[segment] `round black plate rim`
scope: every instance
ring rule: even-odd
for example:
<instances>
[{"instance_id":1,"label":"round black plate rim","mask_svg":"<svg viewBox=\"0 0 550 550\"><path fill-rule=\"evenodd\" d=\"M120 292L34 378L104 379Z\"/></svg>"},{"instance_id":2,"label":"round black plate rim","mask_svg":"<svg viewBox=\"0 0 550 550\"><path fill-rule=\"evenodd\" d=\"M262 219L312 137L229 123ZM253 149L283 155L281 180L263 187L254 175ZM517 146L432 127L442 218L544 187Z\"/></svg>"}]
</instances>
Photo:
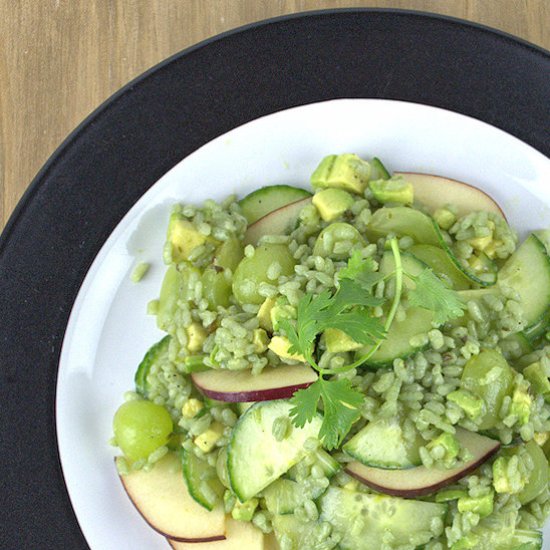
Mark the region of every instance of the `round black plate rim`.
<instances>
[{"instance_id":1,"label":"round black plate rim","mask_svg":"<svg viewBox=\"0 0 550 550\"><path fill-rule=\"evenodd\" d=\"M40 484L33 488L36 492L36 504L26 496L17 497L17 490L29 485L29 480L43 473L24 452L29 448L16 449L15 457L26 466L31 466L29 479L21 479L22 468L8 469L17 465L4 451L1 458L9 505L2 508L7 520L0 523L11 528L0 533L0 547L14 547L15 542L33 548L60 547L86 546L63 485L57 446L51 450L51 442L56 441L54 404L58 361L63 335L72 303L89 266L108 234L142 193L181 157L172 151L170 159L145 181L139 180L140 190L127 189L120 192L116 184L112 190L121 203L113 206L113 213L103 221L103 230L94 232L90 221L85 218L88 195L72 206L83 211L82 225L93 235L81 241L71 235L54 235L57 246L64 243L80 252L79 262L71 265L65 253L63 266L67 268L67 288L59 288L59 282L36 262L25 260L8 265L27 238L48 244L39 234L23 235L25 231L33 230L27 219L41 209L43 217L53 218L57 208L61 210L63 194L54 195L55 185L67 185L68 177L61 168L78 166L78 148L87 140L100 150L107 150L114 138L110 135L103 144L93 128L121 114L114 113L125 102L140 105L135 97L165 71L177 71L176 65L183 60L192 61L195 57L206 56L217 48L237 53L230 44L238 40L244 47L252 35L262 32L269 37L270 27L283 28L293 26L323 27L323 32L331 34L322 24L331 19L337 23L345 18L352 24L348 16L370 17L372 21L383 18L413 26L420 22L452 32L479 33L489 42L496 39L499 45L513 47L515 53L529 56L530 61L538 58L548 65L550 56L545 50L501 31L452 17L408 10L359 8L347 8L336 10L317 10L281 16L247 25L208 39L176 54L145 72L113 95L85 119L58 148L33 180L11 217L0 239L0 283L3 295L19 298L19 305L8 301L4 318L0 325L7 353L0 375L3 379L0 387L7 411L3 418L2 429L6 438L2 444L7 446L8 422L13 422L24 443L29 444L37 428L26 429L24 424L19 425L16 416L23 408L12 395L21 382L35 382L30 372L17 372L12 359L20 359L27 369L24 350L36 361L41 353L47 372L41 376L44 388L36 387L31 399L46 398L47 404L41 409L44 415L40 426L46 430L49 447L44 447L44 441L37 441L38 451L43 451L44 468L53 479L44 479L45 493ZM261 115L298 105L346 95L332 90L328 84L325 97L302 91L281 102L264 102L259 109ZM206 132L182 146L185 156L210 139L232 127L256 118L253 112L243 112L219 123L213 135ZM387 98L443 106L415 91L412 95L408 92L388 93ZM23 339L24 331L14 329L15 323L30 321L29 331L35 330L41 342ZM354 90L348 97L386 97L384 90L370 95L368 91ZM45 250L45 266L53 266L60 250ZM62 516L58 523L46 508L46 502ZM548 148L533 134L532 140L548 155ZM46 311L46 306L59 306L55 316ZM125 169L139 157L128 154ZM53 324L45 327L41 324L40 313ZM462 112L450 101L443 107ZM60 206L49 204L52 197L60 201ZM170 126L169 118L161 121L161 126ZM28 285L28 295L21 291L21 285ZM100 196L97 203L105 202L105 196ZM494 113L486 122L493 123ZM523 133L530 137L528 130L523 127ZM13 437L8 441L22 444ZM48 490L56 490L54 495L47 494ZM39 281L33 287L33 276ZM30 415L20 414L24 421ZM117 182L118 174L114 174L113 181ZM514 128L503 128L513 133ZM300 39L287 37L288 41ZM102 166L95 166L100 173Z\"/></svg>"},{"instance_id":2,"label":"round black plate rim","mask_svg":"<svg viewBox=\"0 0 550 550\"><path fill-rule=\"evenodd\" d=\"M234 34L241 33L255 27L279 23L279 21L342 13L385 13L425 18L437 19L491 33L499 36L534 52L550 58L550 51L528 41L501 30L478 23L446 15L414 10L391 8L341 8L333 9L312 10L277 16L237 27L203 40L191 46L172 55L151 67L130 81L109 97L89 114L85 119L74 128L55 150L33 179L19 201L0 235L0 254L16 224L18 218L24 213L25 205L31 200L36 186L46 177L49 170L62 155L66 148L71 146L85 128L104 113L113 103L155 72L170 65L173 61Z\"/></svg>"}]
</instances>

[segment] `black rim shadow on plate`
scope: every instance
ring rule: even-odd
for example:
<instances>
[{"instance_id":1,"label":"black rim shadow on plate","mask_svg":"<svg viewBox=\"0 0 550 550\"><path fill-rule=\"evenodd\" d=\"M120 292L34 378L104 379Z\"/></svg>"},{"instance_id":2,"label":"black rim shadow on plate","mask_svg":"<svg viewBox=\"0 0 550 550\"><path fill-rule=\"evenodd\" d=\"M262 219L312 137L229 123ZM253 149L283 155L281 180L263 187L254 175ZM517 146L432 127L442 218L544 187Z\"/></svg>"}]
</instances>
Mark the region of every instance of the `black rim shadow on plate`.
<instances>
[{"instance_id":1,"label":"black rim shadow on plate","mask_svg":"<svg viewBox=\"0 0 550 550\"><path fill-rule=\"evenodd\" d=\"M350 9L295 14L257 23L211 38L166 60L123 88L86 119L64 142L38 174L9 221L0 240L0 275L2 355L0 386L2 425L0 465L2 475L0 548L86 548L86 544L69 501L61 471L55 433L55 390L60 349L70 310L88 268L111 231L143 193L171 167L211 139L246 122L286 108L336 98L378 98L403 100L436 106L478 118L516 136L549 156L550 53L501 32L452 18L399 10Z\"/></svg>"}]
</instances>

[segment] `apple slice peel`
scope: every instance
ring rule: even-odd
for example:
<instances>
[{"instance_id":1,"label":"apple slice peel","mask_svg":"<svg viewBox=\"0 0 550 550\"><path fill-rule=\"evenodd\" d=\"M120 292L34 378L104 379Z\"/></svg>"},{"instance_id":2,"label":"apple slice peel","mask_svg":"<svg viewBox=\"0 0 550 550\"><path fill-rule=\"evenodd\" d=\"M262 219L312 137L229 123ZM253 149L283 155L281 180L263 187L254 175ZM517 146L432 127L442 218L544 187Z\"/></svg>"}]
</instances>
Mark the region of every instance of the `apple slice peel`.
<instances>
[{"instance_id":1,"label":"apple slice peel","mask_svg":"<svg viewBox=\"0 0 550 550\"><path fill-rule=\"evenodd\" d=\"M429 469L423 466L398 470L388 470L366 466L358 462L350 462L345 469L347 473L366 485L379 492L388 495L409 498L413 498L434 493L442 488L455 482L473 471L497 452L500 447L500 442L457 427L456 436L462 446L468 449L473 456L470 460L457 467L449 469L439 469L433 468Z\"/></svg>"},{"instance_id":2,"label":"apple slice peel","mask_svg":"<svg viewBox=\"0 0 550 550\"><path fill-rule=\"evenodd\" d=\"M317 374L309 367L303 364L274 367L267 367L255 376L250 370L234 371L221 369L198 372L192 374L193 383L203 394L212 399L227 402L239 402L262 401L289 398L298 390L306 388L317 380Z\"/></svg>"}]
</instances>

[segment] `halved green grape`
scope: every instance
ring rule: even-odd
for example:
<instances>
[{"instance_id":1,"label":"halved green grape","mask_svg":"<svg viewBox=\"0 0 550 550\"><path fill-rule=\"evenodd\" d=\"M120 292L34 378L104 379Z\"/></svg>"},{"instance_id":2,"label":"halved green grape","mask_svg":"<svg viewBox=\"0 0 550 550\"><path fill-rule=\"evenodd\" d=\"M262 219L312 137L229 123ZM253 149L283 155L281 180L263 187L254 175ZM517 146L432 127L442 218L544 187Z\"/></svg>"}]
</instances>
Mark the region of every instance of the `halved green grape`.
<instances>
[{"instance_id":1,"label":"halved green grape","mask_svg":"<svg viewBox=\"0 0 550 550\"><path fill-rule=\"evenodd\" d=\"M230 305L231 288L231 281L225 271L218 271L213 267L207 267L202 275L203 295L208 302L209 307L214 309L218 306L227 307Z\"/></svg>"},{"instance_id":2,"label":"halved green grape","mask_svg":"<svg viewBox=\"0 0 550 550\"><path fill-rule=\"evenodd\" d=\"M257 247L253 256L244 258L236 268L233 279L233 293L237 300L242 304L261 304L266 298L259 293L259 285L262 283L276 284L277 277L283 275L288 276L294 272L295 260L285 244L265 244Z\"/></svg>"},{"instance_id":3,"label":"halved green grape","mask_svg":"<svg viewBox=\"0 0 550 550\"><path fill-rule=\"evenodd\" d=\"M172 420L167 410L163 407L147 400L134 400L123 403L115 413L113 421L113 429L116 442L128 460L132 462L142 459L146 459L153 451L166 444L173 429Z\"/></svg>"},{"instance_id":4,"label":"halved green grape","mask_svg":"<svg viewBox=\"0 0 550 550\"><path fill-rule=\"evenodd\" d=\"M214 265L217 266L234 271L243 257L243 246L239 239L235 237L231 237L220 245L216 251L214 258Z\"/></svg>"},{"instance_id":5,"label":"halved green grape","mask_svg":"<svg viewBox=\"0 0 550 550\"><path fill-rule=\"evenodd\" d=\"M525 448L532 460L533 464L533 469L530 474L526 485L518 495L519 500L523 505L535 499L547 486L549 481L549 465L543 450L532 440L526 444Z\"/></svg>"},{"instance_id":6,"label":"halved green grape","mask_svg":"<svg viewBox=\"0 0 550 550\"><path fill-rule=\"evenodd\" d=\"M482 351L477 355L468 360L464 368L462 376L462 387L483 400L485 405L485 410L478 422L479 429L484 430L494 427L498 421L498 416L504 397L511 393L514 376L513 371L501 353L495 350L488 349Z\"/></svg>"}]
</instances>

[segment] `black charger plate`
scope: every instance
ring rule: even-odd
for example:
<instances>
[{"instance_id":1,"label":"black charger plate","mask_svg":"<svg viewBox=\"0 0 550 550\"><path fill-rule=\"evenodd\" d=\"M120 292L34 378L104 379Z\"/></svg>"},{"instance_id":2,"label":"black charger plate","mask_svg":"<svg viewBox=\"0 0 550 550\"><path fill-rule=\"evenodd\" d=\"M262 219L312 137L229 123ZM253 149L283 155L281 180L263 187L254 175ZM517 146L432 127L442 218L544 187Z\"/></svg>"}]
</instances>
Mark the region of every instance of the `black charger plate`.
<instances>
[{"instance_id":1,"label":"black charger plate","mask_svg":"<svg viewBox=\"0 0 550 550\"><path fill-rule=\"evenodd\" d=\"M90 264L111 231L142 194L172 166L211 139L252 119L287 108L334 98L389 98L428 104L472 116L507 131L550 157L550 53L500 32L450 18L405 11L364 9L314 12L262 22L210 39L165 61L115 94L68 137L36 177L9 221L0 241L0 275L2 356L0 374L2 505L0 509L0 548L87 548L71 507L62 476L55 434L55 389L61 345L71 307Z\"/></svg>"}]
</instances>

